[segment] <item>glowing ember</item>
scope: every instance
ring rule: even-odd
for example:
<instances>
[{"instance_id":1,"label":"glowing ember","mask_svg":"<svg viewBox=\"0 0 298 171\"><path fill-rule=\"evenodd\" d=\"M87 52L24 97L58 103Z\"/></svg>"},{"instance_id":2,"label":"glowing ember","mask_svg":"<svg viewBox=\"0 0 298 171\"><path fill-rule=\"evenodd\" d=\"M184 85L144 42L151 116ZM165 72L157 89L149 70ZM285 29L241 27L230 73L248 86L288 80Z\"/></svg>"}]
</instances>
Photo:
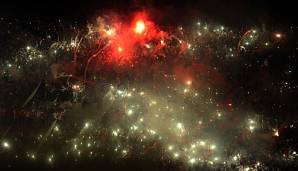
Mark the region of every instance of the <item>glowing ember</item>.
<instances>
[{"instance_id":1,"label":"glowing ember","mask_svg":"<svg viewBox=\"0 0 298 171\"><path fill-rule=\"evenodd\" d=\"M279 33L276 33L275 36L277 38L281 38L283 36Z\"/></svg>"},{"instance_id":2,"label":"glowing ember","mask_svg":"<svg viewBox=\"0 0 298 171\"><path fill-rule=\"evenodd\" d=\"M112 36L115 35L115 30L113 29L108 29L107 31L106 29L106 33L108 36Z\"/></svg>"},{"instance_id":3,"label":"glowing ember","mask_svg":"<svg viewBox=\"0 0 298 171\"><path fill-rule=\"evenodd\" d=\"M277 137L279 136L279 131L276 129L274 129L274 134L273 135Z\"/></svg>"},{"instance_id":4,"label":"glowing ember","mask_svg":"<svg viewBox=\"0 0 298 171\"><path fill-rule=\"evenodd\" d=\"M117 52L122 52L123 50L123 48L119 46L117 50L119 51Z\"/></svg>"},{"instance_id":5,"label":"glowing ember","mask_svg":"<svg viewBox=\"0 0 298 171\"><path fill-rule=\"evenodd\" d=\"M191 80L187 80L186 83L187 85L191 85L192 83L192 81Z\"/></svg>"}]
</instances>

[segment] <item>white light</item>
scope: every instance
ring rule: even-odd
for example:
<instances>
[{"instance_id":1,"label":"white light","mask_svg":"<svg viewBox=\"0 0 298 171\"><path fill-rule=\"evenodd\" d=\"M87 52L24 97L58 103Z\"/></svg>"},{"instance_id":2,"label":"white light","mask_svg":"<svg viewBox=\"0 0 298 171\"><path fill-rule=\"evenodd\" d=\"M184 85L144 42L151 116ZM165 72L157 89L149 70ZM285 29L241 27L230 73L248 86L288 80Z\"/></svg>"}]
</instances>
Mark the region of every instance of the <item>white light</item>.
<instances>
[{"instance_id":1,"label":"white light","mask_svg":"<svg viewBox=\"0 0 298 171\"><path fill-rule=\"evenodd\" d=\"M191 85L192 83L191 79L190 81L189 79L186 83L187 85Z\"/></svg>"},{"instance_id":2,"label":"white light","mask_svg":"<svg viewBox=\"0 0 298 171\"><path fill-rule=\"evenodd\" d=\"M109 36L113 36L115 34L115 30L113 29L108 29L106 32L107 35Z\"/></svg>"},{"instance_id":3,"label":"white light","mask_svg":"<svg viewBox=\"0 0 298 171\"><path fill-rule=\"evenodd\" d=\"M118 135L117 131L112 131L112 133L114 136L118 136Z\"/></svg>"},{"instance_id":4,"label":"white light","mask_svg":"<svg viewBox=\"0 0 298 171\"><path fill-rule=\"evenodd\" d=\"M135 28L134 32L135 30L135 33L140 34L144 32L145 30L145 25L144 21L140 20L136 22Z\"/></svg>"},{"instance_id":5,"label":"white light","mask_svg":"<svg viewBox=\"0 0 298 171\"><path fill-rule=\"evenodd\" d=\"M204 141L200 141L200 145L203 146L206 144Z\"/></svg>"},{"instance_id":6,"label":"white light","mask_svg":"<svg viewBox=\"0 0 298 171\"><path fill-rule=\"evenodd\" d=\"M33 153L31 156L32 159L35 159L35 155Z\"/></svg>"},{"instance_id":7,"label":"white light","mask_svg":"<svg viewBox=\"0 0 298 171\"><path fill-rule=\"evenodd\" d=\"M176 158L180 156L179 155L178 153L174 153L174 157Z\"/></svg>"},{"instance_id":8,"label":"white light","mask_svg":"<svg viewBox=\"0 0 298 171\"><path fill-rule=\"evenodd\" d=\"M188 161L192 164L194 164L196 161L196 159L194 158L192 158Z\"/></svg>"},{"instance_id":9,"label":"white light","mask_svg":"<svg viewBox=\"0 0 298 171\"><path fill-rule=\"evenodd\" d=\"M278 136L277 137L279 136L279 131L278 130L274 130L274 136Z\"/></svg>"},{"instance_id":10,"label":"white light","mask_svg":"<svg viewBox=\"0 0 298 171\"><path fill-rule=\"evenodd\" d=\"M132 128L133 130L137 130L139 128L137 126L133 125Z\"/></svg>"},{"instance_id":11,"label":"white light","mask_svg":"<svg viewBox=\"0 0 298 171\"><path fill-rule=\"evenodd\" d=\"M213 150L217 147L215 145L211 145L210 148L211 149Z\"/></svg>"},{"instance_id":12,"label":"white light","mask_svg":"<svg viewBox=\"0 0 298 171\"><path fill-rule=\"evenodd\" d=\"M281 38L283 36L279 33L276 33L275 36L277 38Z\"/></svg>"},{"instance_id":13,"label":"white light","mask_svg":"<svg viewBox=\"0 0 298 171\"><path fill-rule=\"evenodd\" d=\"M157 132L153 130L149 130L149 132L153 135L157 134L155 133Z\"/></svg>"},{"instance_id":14,"label":"white light","mask_svg":"<svg viewBox=\"0 0 298 171\"><path fill-rule=\"evenodd\" d=\"M250 125L249 128L252 132L255 128L254 126Z\"/></svg>"},{"instance_id":15,"label":"white light","mask_svg":"<svg viewBox=\"0 0 298 171\"><path fill-rule=\"evenodd\" d=\"M181 123L177 123L177 127L178 129L182 129L183 128L183 124Z\"/></svg>"},{"instance_id":16,"label":"white light","mask_svg":"<svg viewBox=\"0 0 298 171\"><path fill-rule=\"evenodd\" d=\"M76 42L75 41L71 41L70 46L72 47L76 47Z\"/></svg>"},{"instance_id":17,"label":"white light","mask_svg":"<svg viewBox=\"0 0 298 171\"><path fill-rule=\"evenodd\" d=\"M188 43L187 45L189 50L191 48L191 44Z\"/></svg>"},{"instance_id":18,"label":"white light","mask_svg":"<svg viewBox=\"0 0 298 171\"><path fill-rule=\"evenodd\" d=\"M57 126L55 126L54 129L55 131L59 131L59 127Z\"/></svg>"},{"instance_id":19,"label":"white light","mask_svg":"<svg viewBox=\"0 0 298 171\"><path fill-rule=\"evenodd\" d=\"M4 141L2 145L3 145L3 147L7 149L11 147L10 146L8 142Z\"/></svg>"},{"instance_id":20,"label":"white light","mask_svg":"<svg viewBox=\"0 0 298 171\"><path fill-rule=\"evenodd\" d=\"M189 89L186 88L182 91L185 93L189 92Z\"/></svg>"},{"instance_id":21,"label":"white light","mask_svg":"<svg viewBox=\"0 0 298 171\"><path fill-rule=\"evenodd\" d=\"M133 114L133 110L131 109L130 108L127 112L127 115L132 115Z\"/></svg>"},{"instance_id":22,"label":"white light","mask_svg":"<svg viewBox=\"0 0 298 171\"><path fill-rule=\"evenodd\" d=\"M150 45L149 44L145 44L145 47L149 49L150 47Z\"/></svg>"}]
</instances>

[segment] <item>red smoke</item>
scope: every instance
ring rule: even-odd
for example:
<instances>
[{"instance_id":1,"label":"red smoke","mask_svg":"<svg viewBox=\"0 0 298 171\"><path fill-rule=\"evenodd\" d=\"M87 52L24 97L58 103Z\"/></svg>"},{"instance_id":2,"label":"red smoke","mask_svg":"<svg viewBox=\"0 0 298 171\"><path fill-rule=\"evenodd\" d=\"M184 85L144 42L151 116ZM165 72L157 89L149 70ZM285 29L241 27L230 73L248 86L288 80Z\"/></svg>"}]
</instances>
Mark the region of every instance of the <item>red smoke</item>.
<instances>
[{"instance_id":1,"label":"red smoke","mask_svg":"<svg viewBox=\"0 0 298 171\"><path fill-rule=\"evenodd\" d=\"M164 33L160 31L156 25L151 21L149 19L146 13L142 12L138 12L140 13L136 13L131 21L127 23L121 22L116 22L112 24L111 29L106 31L106 34L109 40L109 47L106 55L106 61L109 63L113 63L117 65L122 65L131 64L136 57L142 56L136 52L137 48L151 48L147 43L149 43L155 40L159 42L163 39Z\"/></svg>"}]
</instances>

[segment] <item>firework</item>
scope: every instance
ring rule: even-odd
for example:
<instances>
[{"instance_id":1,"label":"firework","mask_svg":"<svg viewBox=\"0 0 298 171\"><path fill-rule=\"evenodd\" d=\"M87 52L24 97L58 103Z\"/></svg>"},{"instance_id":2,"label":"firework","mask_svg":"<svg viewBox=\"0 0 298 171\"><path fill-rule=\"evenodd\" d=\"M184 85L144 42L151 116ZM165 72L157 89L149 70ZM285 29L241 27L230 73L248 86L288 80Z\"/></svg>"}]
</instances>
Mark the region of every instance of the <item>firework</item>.
<instances>
[{"instance_id":1,"label":"firework","mask_svg":"<svg viewBox=\"0 0 298 171\"><path fill-rule=\"evenodd\" d=\"M144 157L157 153L157 158L183 163L187 167L194 167L201 165L228 167L234 165L245 170L251 170L264 167L262 161L256 160L241 164L241 160L252 155L256 151L260 151L258 155L264 155L266 146L262 143L258 146L257 141L273 142L280 137L281 132L277 126L264 120L261 114L241 108L237 101L226 100L226 88L233 80L223 73L234 60L241 60L242 55L266 51L274 47L276 41L271 39L272 34L256 28L241 32L224 26L198 22L191 27L180 27L163 30L150 19L149 15L143 12L135 14L129 22L109 17L101 17L94 23L89 25L87 31L71 36L65 40L51 41L46 50L37 46L25 45L19 49L12 59L4 61L1 65L1 79L19 81L23 78L38 78L39 83L26 101L23 106L30 108L28 113L39 112L54 114L50 123L46 125L44 129L37 130L27 138L32 140L26 149L21 149L19 141L25 141L16 134L9 136L9 130L6 136L11 138L1 142L4 153L16 153L16 158L24 157L28 160L37 161L41 158L49 164L55 164L61 158L70 158L76 161L83 158L93 159L97 160L104 155L111 155L116 160L138 156ZM294 151L284 158L296 160L297 155ZM274 38L279 39L284 38L285 33L275 33ZM287 89L291 86L287 84L282 87ZM250 147L243 150L243 144ZM29 68L39 68L35 72ZM38 118L46 117L40 114ZM56 149L57 144L62 147ZM14 148L22 150L16 152Z\"/></svg>"}]
</instances>

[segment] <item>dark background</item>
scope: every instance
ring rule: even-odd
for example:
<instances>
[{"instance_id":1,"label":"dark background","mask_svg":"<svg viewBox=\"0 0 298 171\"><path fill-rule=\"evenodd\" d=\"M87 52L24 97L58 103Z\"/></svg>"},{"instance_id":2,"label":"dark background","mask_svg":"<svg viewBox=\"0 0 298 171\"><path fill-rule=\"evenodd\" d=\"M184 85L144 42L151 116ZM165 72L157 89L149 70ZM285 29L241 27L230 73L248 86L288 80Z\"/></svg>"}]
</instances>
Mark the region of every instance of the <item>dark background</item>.
<instances>
[{"instance_id":1,"label":"dark background","mask_svg":"<svg viewBox=\"0 0 298 171\"><path fill-rule=\"evenodd\" d=\"M116 10L118 12L126 14L141 9L150 9L155 11L154 14L160 21L166 24L181 23L189 22L195 17L203 19L211 20L228 25L239 26L247 25L262 24L278 26L289 25L291 26L297 24L297 6L295 0L211 0L204 1L200 0L195 1L185 0L116 0L45 0L6 0L0 2L0 16L11 17L15 17L21 19L31 19L36 18L45 21L60 19L64 21L68 21L85 22L106 11Z\"/></svg>"}]
</instances>

